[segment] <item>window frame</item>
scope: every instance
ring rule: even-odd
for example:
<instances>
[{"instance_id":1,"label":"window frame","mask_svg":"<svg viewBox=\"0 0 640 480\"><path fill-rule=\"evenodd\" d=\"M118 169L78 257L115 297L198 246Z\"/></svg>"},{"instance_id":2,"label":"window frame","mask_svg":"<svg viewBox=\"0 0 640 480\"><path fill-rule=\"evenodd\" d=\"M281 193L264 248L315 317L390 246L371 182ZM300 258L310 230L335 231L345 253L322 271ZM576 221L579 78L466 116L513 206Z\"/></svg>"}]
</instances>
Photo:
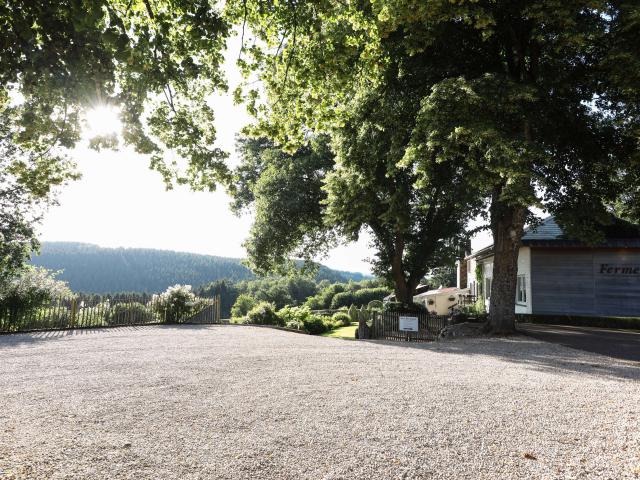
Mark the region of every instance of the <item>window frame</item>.
<instances>
[{"instance_id":1,"label":"window frame","mask_svg":"<svg viewBox=\"0 0 640 480\"><path fill-rule=\"evenodd\" d=\"M516 304L521 305L528 305L527 284L527 275L522 274L517 276L516 293ZM523 301L521 298L521 293L524 299Z\"/></svg>"},{"instance_id":2,"label":"window frame","mask_svg":"<svg viewBox=\"0 0 640 480\"><path fill-rule=\"evenodd\" d=\"M485 299L486 300L490 300L491 296L492 284L492 277L485 277L484 282L483 291L483 295Z\"/></svg>"}]
</instances>

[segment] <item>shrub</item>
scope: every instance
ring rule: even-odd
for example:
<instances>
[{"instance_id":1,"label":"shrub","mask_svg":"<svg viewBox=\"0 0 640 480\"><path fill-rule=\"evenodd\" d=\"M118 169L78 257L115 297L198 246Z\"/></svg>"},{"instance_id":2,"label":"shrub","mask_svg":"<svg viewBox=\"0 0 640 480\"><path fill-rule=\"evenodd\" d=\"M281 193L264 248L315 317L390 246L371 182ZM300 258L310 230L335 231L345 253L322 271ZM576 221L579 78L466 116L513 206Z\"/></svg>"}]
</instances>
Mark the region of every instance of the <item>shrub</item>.
<instances>
[{"instance_id":1,"label":"shrub","mask_svg":"<svg viewBox=\"0 0 640 480\"><path fill-rule=\"evenodd\" d=\"M351 323L351 318L348 313L343 312L339 312L334 314L332 318L335 323L341 326L349 326Z\"/></svg>"},{"instance_id":2,"label":"shrub","mask_svg":"<svg viewBox=\"0 0 640 480\"><path fill-rule=\"evenodd\" d=\"M305 303L311 310L327 309L331 307L332 301L335 295L345 291L345 285L340 283L332 284L325 287L318 293L314 297L309 297Z\"/></svg>"},{"instance_id":3,"label":"shrub","mask_svg":"<svg viewBox=\"0 0 640 480\"><path fill-rule=\"evenodd\" d=\"M304 330L304 322L311 314L311 313L308 307L295 307L287 306L277 312L278 316L285 327L298 330Z\"/></svg>"},{"instance_id":4,"label":"shrub","mask_svg":"<svg viewBox=\"0 0 640 480\"><path fill-rule=\"evenodd\" d=\"M105 319L107 325L116 325L142 323L148 323L153 322L155 318L151 310L144 305L138 302L132 302L130 303L120 303L115 305Z\"/></svg>"},{"instance_id":5,"label":"shrub","mask_svg":"<svg viewBox=\"0 0 640 480\"><path fill-rule=\"evenodd\" d=\"M276 314L274 305L267 302L260 302L247 313L247 323L259 325L271 325L284 326L284 323L278 315Z\"/></svg>"},{"instance_id":6,"label":"shrub","mask_svg":"<svg viewBox=\"0 0 640 480\"><path fill-rule=\"evenodd\" d=\"M194 304L196 297L192 292L190 285L174 285L161 294L152 296L152 308L167 322L177 322L186 318L193 310Z\"/></svg>"},{"instance_id":7,"label":"shrub","mask_svg":"<svg viewBox=\"0 0 640 480\"><path fill-rule=\"evenodd\" d=\"M58 273L39 267L28 266L23 268L14 275L7 278L0 278L0 319L4 328L10 331L22 329L61 327L67 327L70 312L56 308L55 312L49 309L52 300L61 299L65 304L69 303L73 295L66 283L55 279Z\"/></svg>"},{"instance_id":8,"label":"shrub","mask_svg":"<svg viewBox=\"0 0 640 480\"><path fill-rule=\"evenodd\" d=\"M369 302L376 301L382 301L383 298L389 294L389 289L382 287L378 287L376 288L364 288L357 291L353 294L354 303L358 306L365 306L369 304Z\"/></svg>"},{"instance_id":9,"label":"shrub","mask_svg":"<svg viewBox=\"0 0 640 480\"><path fill-rule=\"evenodd\" d=\"M354 292L348 291L344 291L346 292L337 293L332 299L330 306L331 309L337 309L341 307L350 305L354 303Z\"/></svg>"},{"instance_id":10,"label":"shrub","mask_svg":"<svg viewBox=\"0 0 640 480\"><path fill-rule=\"evenodd\" d=\"M377 310L382 310L384 305L382 300L373 300L369 302L367 306L370 310L376 309Z\"/></svg>"},{"instance_id":11,"label":"shrub","mask_svg":"<svg viewBox=\"0 0 640 480\"><path fill-rule=\"evenodd\" d=\"M249 295L245 294L240 294L237 298L234 304L231 309L231 314L232 318L236 318L245 317L248 313L257 303L255 299Z\"/></svg>"},{"instance_id":12,"label":"shrub","mask_svg":"<svg viewBox=\"0 0 640 480\"><path fill-rule=\"evenodd\" d=\"M38 307L56 298L69 298L73 295L66 283L55 278L59 272L53 272L41 267L28 266L19 272L16 276L9 279L0 281L0 305L9 308L31 308Z\"/></svg>"},{"instance_id":13,"label":"shrub","mask_svg":"<svg viewBox=\"0 0 640 480\"><path fill-rule=\"evenodd\" d=\"M327 331L327 327L322 317L317 315L309 315L304 321L304 328L309 334L313 335L317 335L323 333Z\"/></svg>"},{"instance_id":14,"label":"shrub","mask_svg":"<svg viewBox=\"0 0 640 480\"><path fill-rule=\"evenodd\" d=\"M362 288L354 290L337 293L333 298L330 305L331 309L336 309L353 304L357 306L365 306L374 301L381 301L385 296L389 294L389 290L384 287L376 287L374 288Z\"/></svg>"},{"instance_id":15,"label":"shrub","mask_svg":"<svg viewBox=\"0 0 640 480\"><path fill-rule=\"evenodd\" d=\"M349 309L348 312L349 315L351 319L351 322L358 322L359 318L358 311L356 307L352 304Z\"/></svg>"},{"instance_id":16,"label":"shrub","mask_svg":"<svg viewBox=\"0 0 640 480\"><path fill-rule=\"evenodd\" d=\"M325 329L325 331L330 331L336 328L337 328L337 324L333 321L331 317L326 317L326 316L322 318L322 319Z\"/></svg>"}]
</instances>

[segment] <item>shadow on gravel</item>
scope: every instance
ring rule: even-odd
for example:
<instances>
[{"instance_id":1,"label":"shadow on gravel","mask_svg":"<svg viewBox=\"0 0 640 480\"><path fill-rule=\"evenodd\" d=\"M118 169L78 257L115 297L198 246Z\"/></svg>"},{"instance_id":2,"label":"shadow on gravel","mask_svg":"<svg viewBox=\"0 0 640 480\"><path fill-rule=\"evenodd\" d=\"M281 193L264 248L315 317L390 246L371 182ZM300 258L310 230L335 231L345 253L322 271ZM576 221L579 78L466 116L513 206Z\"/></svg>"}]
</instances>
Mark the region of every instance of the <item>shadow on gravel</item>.
<instances>
[{"instance_id":1,"label":"shadow on gravel","mask_svg":"<svg viewBox=\"0 0 640 480\"><path fill-rule=\"evenodd\" d=\"M640 362L618 360L534 339L521 335L516 335L505 338L484 338L438 341L429 343L407 342L377 341L366 341L396 348L426 350L448 354L468 356L470 362L479 357L486 357L497 358L504 361L523 364L539 371L564 373L570 372L599 377L640 380Z\"/></svg>"},{"instance_id":2,"label":"shadow on gravel","mask_svg":"<svg viewBox=\"0 0 640 480\"><path fill-rule=\"evenodd\" d=\"M121 326L87 328L60 330L52 330L33 332L20 333L0 334L0 349L24 345L36 344L48 341L65 339L77 337L96 337L105 335L122 334L129 334L133 332L151 332L158 329L167 330L178 329L183 330L187 329L196 330L204 329L215 325L186 324L178 325L163 325L157 324L155 325Z\"/></svg>"}]
</instances>

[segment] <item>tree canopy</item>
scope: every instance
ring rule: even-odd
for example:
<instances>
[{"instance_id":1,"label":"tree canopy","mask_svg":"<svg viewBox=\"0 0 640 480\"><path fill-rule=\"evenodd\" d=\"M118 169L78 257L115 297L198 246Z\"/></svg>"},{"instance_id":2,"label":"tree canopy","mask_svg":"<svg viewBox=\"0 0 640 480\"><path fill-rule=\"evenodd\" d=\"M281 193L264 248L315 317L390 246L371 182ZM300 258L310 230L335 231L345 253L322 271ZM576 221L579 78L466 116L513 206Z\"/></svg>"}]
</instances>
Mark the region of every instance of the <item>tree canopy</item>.
<instances>
[{"instance_id":1,"label":"tree canopy","mask_svg":"<svg viewBox=\"0 0 640 480\"><path fill-rule=\"evenodd\" d=\"M466 218L453 213L488 201L495 248L494 276L490 315L495 332L513 329L517 248L533 205L552 211L568 232L596 241L596 225L614 207L630 218L637 218L640 122L640 7L635 0L522 0L503 2L484 0L370 0L359 2L229 0L222 7L207 0L103 0L89 3L73 0L33 2L18 0L0 6L0 110L7 121L1 136L21 154L12 161L14 179L23 184L25 171L36 185L63 183L73 172L63 153L79 141L83 111L95 105L118 105L123 123L122 141L149 157L166 182L188 183L195 188L214 189L217 183L233 180L225 162L227 153L217 148L210 95L227 87L221 68L225 43L236 24L241 30L242 48L238 62L249 81L233 93L259 119L252 133L269 138L273 165L282 161L286 168L264 166L254 184L263 192L252 200L265 213L261 198L271 195L282 212L298 214L293 219L267 214L255 224L274 238L265 249L254 230L249 244L272 264L295 246L308 254L338 235L354 239L364 226L374 231L379 267L410 291L418 264L454 245L439 234L427 242L422 218L450 218L450 225L437 224L453 235ZM312 164L323 156L302 150L318 135L331 135L336 164L330 169ZM296 179L296 203L277 195L288 178ZM114 147L116 137L93 139L94 148ZM322 216L309 202L319 200ZM301 161L288 162L285 152ZM424 245L434 247L425 257ZM313 170L317 178L304 177Z\"/></svg>"},{"instance_id":2,"label":"tree canopy","mask_svg":"<svg viewBox=\"0 0 640 480\"><path fill-rule=\"evenodd\" d=\"M490 200L490 225L493 231L495 256L490 317L494 331L507 332L513 329L517 249L526 222L531 219L529 208L537 205L553 212L568 231L594 240L596 223L606 217L606 209L624 188L621 179L632 185L638 159L638 75L623 73L640 58L637 47L639 8L636 2L595 0L494 2L490 1L457 1L374 0L367 2L285 2L271 3L229 2L229 10L247 21L261 42L248 53L266 88L263 102L256 91L247 91L247 98L260 119L257 130L290 147L303 142L308 130L346 132L354 110L354 101L388 86L389 73L396 68L398 80L415 74L422 82L421 97L416 99L408 148L396 163L413 168L420 179L434 163L461 162L466 184L481 198ZM376 117L369 109L364 119Z\"/></svg>"},{"instance_id":3,"label":"tree canopy","mask_svg":"<svg viewBox=\"0 0 640 480\"><path fill-rule=\"evenodd\" d=\"M123 128L121 139L141 153L150 155L152 167L161 172L167 182L189 183L195 187L212 189L226 176L225 153L215 146L214 114L206 98L214 91L227 89L221 68L224 48L231 29L221 12L207 0L188 1L140 0L106 0L86 2L72 0L36 2L17 0L0 6L0 89L20 98L20 102L0 106L11 114L11 139L16 145L47 156L52 164L57 158L51 155L62 147L71 147L78 141L83 112L95 106L112 105L119 107ZM114 138L94 139L94 147L113 146ZM179 168L179 160L185 160L184 168Z\"/></svg>"}]
</instances>

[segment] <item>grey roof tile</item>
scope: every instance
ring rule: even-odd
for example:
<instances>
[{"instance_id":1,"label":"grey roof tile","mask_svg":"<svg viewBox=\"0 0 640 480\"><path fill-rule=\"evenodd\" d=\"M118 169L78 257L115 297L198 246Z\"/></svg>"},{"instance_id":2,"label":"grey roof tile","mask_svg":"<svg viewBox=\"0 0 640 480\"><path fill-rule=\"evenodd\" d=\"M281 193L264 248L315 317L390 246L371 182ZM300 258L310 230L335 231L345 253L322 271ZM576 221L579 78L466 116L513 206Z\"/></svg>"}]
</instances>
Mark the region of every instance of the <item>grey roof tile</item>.
<instances>
[{"instance_id":1,"label":"grey roof tile","mask_svg":"<svg viewBox=\"0 0 640 480\"><path fill-rule=\"evenodd\" d=\"M522 239L523 241L538 240L555 240L563 238L563 232L552 216L543 219L541 224L533 228L530 227L526 229Z\"/></svg>"}]
</instances>

